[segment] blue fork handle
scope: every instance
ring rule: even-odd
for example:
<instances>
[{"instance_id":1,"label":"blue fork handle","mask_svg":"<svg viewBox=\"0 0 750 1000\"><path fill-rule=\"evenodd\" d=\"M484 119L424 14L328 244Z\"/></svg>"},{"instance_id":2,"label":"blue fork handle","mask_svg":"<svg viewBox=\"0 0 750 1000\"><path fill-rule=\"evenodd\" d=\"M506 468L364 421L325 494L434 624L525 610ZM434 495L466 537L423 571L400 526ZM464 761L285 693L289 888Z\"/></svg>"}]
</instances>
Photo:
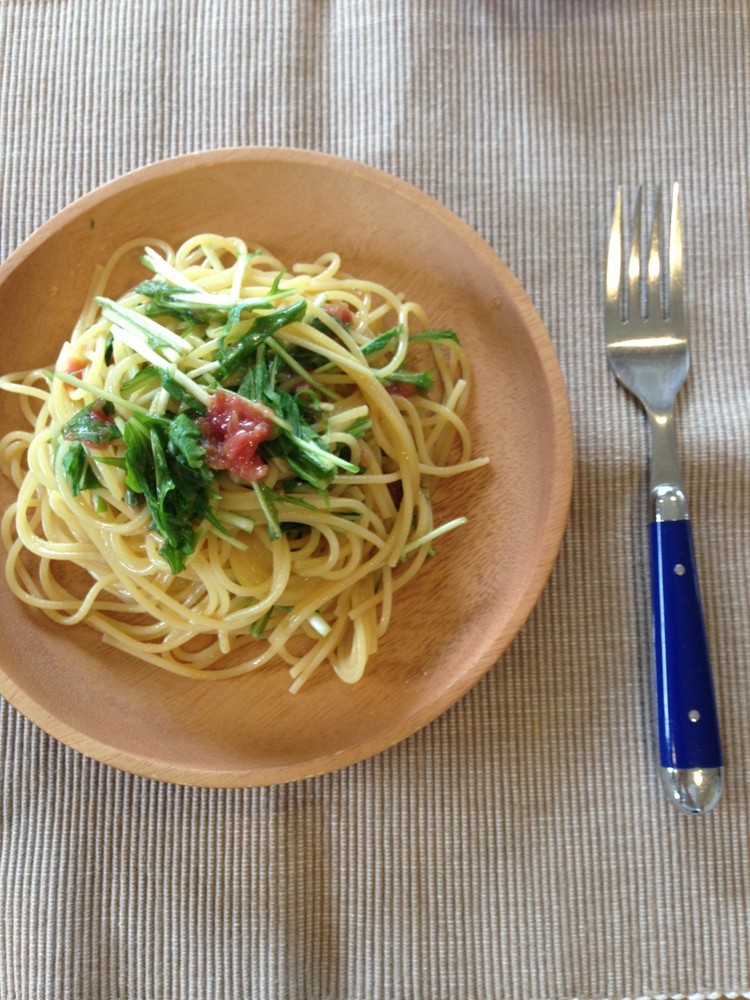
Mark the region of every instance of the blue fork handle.
<instances>
[{"instance_id":1,"label":"blue fork handle","mask_svg":"<svg viewBox=\"0 0 750 1000\"><path fill-rule=\"evenodd\" d=\"M650 530L657 708L661 767L673 773L721 768L723 763L719 726L689 520L651 521Z\"/></svg>"}]
</instances>

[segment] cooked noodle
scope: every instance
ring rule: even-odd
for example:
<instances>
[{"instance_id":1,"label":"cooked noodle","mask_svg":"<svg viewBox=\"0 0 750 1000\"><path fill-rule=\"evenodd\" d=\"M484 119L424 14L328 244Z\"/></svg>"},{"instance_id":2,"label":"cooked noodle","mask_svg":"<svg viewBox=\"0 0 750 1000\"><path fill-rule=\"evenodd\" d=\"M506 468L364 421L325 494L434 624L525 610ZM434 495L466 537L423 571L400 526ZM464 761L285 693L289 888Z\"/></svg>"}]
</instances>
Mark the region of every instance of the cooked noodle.
<instances>
[{"instance_id":1,"label":"cooked noodle","mask_svg":"<svg viewBox=\"0 0 750 1000\"><path fill-rule=\"evenodd\" d=\"M0 466L19 492L2 521L7 580L15 596L62 624L85 622L117 649L186 677L217 679L236 676L275 660L288 664L294 691L324 662L349 684L358 681L392 618L395 594L417 575L438 536L464 523L462 516L442 525L434 524L431 493L439 479L469 473L487 461L471 457L472 439L463 418L469 397L470 375L463 350L452 332L431 330L424 309L377 283L344 275L335 252L287 270L269 254L238 239L198 234L175 250L158 240L127 244L97 273L81 316L54 369L14 373L0 379L0 387L18 394L27 427L8 433L0 443ZM163 417L162 428L180 412L198 429L211 471L185 457L177 473L204 477L207 505L171 546L153 509L134 488L123 437L128 422ZM267 419L272 429L249 460L261 463L249 480L226 457L217 459L205 437L237 420L232 408L240 397L258 402L252 420ZM143 247L151 279L114 302L103 298L119 258ZM247 390L261 380L268 399L285 399L285 413ZM208 422L220 392L228 412ZM281 316L268 336L259 334L265 317ZM285 430L295 464L275 441ZM160 489L167 474L156 458L155 489ZM312 469L330 467L323 484L308 472ZM170 438L165 454L173 470L176 452ZM297 413L308 424L292 437ZM88 430L77 438L83 408ZM168 502L182 504L179 487Z\"/></svg>"}]
</instances>

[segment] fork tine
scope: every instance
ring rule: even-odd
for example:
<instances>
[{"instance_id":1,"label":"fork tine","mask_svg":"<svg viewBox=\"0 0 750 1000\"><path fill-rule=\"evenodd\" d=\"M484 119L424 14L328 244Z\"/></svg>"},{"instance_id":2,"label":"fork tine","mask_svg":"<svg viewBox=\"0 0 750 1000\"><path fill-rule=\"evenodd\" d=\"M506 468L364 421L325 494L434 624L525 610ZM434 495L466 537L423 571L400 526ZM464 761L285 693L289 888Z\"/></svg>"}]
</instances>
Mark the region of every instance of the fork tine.
<instances>
[{"instance_id":1,"label":"fork tine","mask_svg":"<svg viewBox=\"0 0 750 1000\"><path fill-rule=\"evenodd\" d=\"M659 318L664 314L661 303L660 237L663 226L663 205L662 188L659 184L656 194L654 213L652 224L650 249L647 274L647 288L648 300L647 314L649 318Z\"/></svg>"},{"instance_id":2,"label":"fork tine","mask_svg":"<svg viewBox=\"0 0 750 1000\"><path fill-rule=\"evenodd\" d=\"M682 240L679 195L679 183L675 182L673 186L670 219L669 250L669 316L676 324L683 321L683 285Z\"/></svg>"},{"instance_id":3,"label":"fork tine","mask_svg":"<svg viewBox=\"0 0 750 1000\"><path fill-rule=\"evenodd\" d=\"M606 313L612 320L621 318L620 298L622 274L623 247L622 214L622 188L620 185L617 190L607 256L606 275L605 308Z\"/></svg>"},{"instance_id":4,"label":"fork tine","mask_svg":"<svg viewBox=\"0 0 750 1000\"><path fill-rule=\"evenodd\" d=\"M628 267L628 300L627 319L635 319L641 315L641 228L642 202L642 186L638 186L633 216L630 257Z\"/></svg>"}]
</instances>

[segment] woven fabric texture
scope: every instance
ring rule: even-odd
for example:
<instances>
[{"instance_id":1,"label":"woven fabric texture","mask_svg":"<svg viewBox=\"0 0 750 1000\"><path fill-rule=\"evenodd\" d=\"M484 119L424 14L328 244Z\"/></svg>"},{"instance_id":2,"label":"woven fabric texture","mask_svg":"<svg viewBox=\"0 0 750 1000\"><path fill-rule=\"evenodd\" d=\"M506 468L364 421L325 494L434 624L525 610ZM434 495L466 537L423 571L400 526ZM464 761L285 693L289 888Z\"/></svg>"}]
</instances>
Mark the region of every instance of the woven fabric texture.
<instances>
[{"instance_id":1,"label":"woven fabric texture","mask_svg":"<svg viewBox=\"0 0 750 1000\"><path fill-rule=\"evenodd\" d=\"M450 712L391 751L335 774L281 787L236 791L176 787L134 777L89 760L52 740L4 702L0 708L0 996L5 1000L600 1000L750 994L750 787L747 763L750 644L750 481L750 225L748 221L750 10L744 0L432 0L204 0L0 0L0 258L73 198L126 171L171 155L219 146L284 145L332 152L382 168L422 188L474 226L509 264L536 305L556 346L570 395L577 453L571 519L555 571L532 617L498 666ZM702 819L680 814L667 804L657 781L648 695L648 591L644 525L647 443L644 416L608 372L602 349L603 262L614 187L681 179L693 367L678 413L680 444L691 502L725 742L727 787L718 810Z\"/></svg>"}]
</instances>

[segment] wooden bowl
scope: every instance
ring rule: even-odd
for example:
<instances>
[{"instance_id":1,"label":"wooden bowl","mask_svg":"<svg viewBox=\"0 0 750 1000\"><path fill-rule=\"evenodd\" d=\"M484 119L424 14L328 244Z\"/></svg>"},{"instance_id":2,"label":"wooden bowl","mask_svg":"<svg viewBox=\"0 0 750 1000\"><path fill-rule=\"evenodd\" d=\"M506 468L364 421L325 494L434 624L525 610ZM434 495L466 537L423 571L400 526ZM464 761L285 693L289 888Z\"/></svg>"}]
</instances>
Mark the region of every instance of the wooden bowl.
<instances>
[{"instance_id":1,"label":"wooden bowl","mask_svg":"<svg viewBox=\"0 0 750 1000\"><path fill-rule=\"evenodd\" d=\"M127 239L144 236L178 242L202 230L234 235L265 245L283 261L308 260L335 248L347 272L374 278L424 304L434 326L456 329L474 364L476 387L469 419L478 454L490 455L491 467L440 487L435 497L439 520L466 512L471 522L440 541L437 558L400 595L391 629L360 683L348 687L322 667L298 695L289 694L287 668L266 668L238 679L209 683L183 679L113 651L87 626L59 627L0 590L0 693L35 723L70 746L105 763L155 779L206 786L265 785L307 777L352 764L404 739L445 711L490 669L517 633L537 601L556 557L567 517L572 476L572 440L567 399L553 347L529 299L505 265L469 226L417 189L378 170L327 155L280 148L224 149L181 157L135 171L81 198L39 229L0 268L0 313L4 330L3 370L11 371L53 363L81 308L93 268ZM18 398L0 392L0 432L19 423ZM116 274L123 292L136 278L136 260L126 261ZM12 486L3 480L0 493L3 509L12 499Z\"/></svg>"}]
</instances>

